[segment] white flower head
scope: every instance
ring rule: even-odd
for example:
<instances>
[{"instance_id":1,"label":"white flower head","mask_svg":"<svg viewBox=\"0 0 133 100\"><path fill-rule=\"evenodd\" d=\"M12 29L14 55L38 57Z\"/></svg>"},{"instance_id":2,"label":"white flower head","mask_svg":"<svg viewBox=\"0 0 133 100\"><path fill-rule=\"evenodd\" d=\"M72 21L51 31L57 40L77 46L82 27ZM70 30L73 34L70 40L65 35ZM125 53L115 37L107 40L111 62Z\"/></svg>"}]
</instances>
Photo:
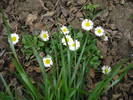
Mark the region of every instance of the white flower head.
<instances>
[{"instance_id":1,"label":"white flower head","mask_svg":"<svg viewBox=\"0 0 133 100\"><path fill-rule=\"evenodd\" d=\"M86 19L84 20L83 20L82 24L82 28L87 31L91 30L93 28L93 24L94 24L91 20L87 19Z\"/></svg>"},{"instance_id":2,"label":"white flower head","mask_svg":"<svg viewBox=\"0 0 133 100\"><path fill-rule=\"evenodd\" d=\"M49 56L45 57L43 57L43 62L45 67L51 67L53 64L52 58Z\"/></svg>"},{"instance_id":3,"label":"white flower head","mask_svg":"<svg viewBox=\"0 0 133 100\"><path fill-rule=\"evenodd\" d=\"M102 69L102 73L107 74L111 71L111 67L107 66L103 66Z\"/></svg>"},{"instance_id":4,"label":"white flower head","mask_svg":"<svg viewBox=\"0 0 133 100\"><path fill-rule=\"evenodd\" d=\"M40 38L44 41L48 41L49 39L49 35L47 31L43 31L42 29L40 36Z\"/></svg>"},{"instance_id":5,"label":"white flower head","mask_svg":"<svg viewBox=\"0 0 133 100\"><path fill-rule=\"evenodd\" d=\"M17 43L18 43L19 39L19 38L18 34L14 33L12 33L11 36L11 40L14 45Z\"/></svg>"},{"instance_id":6,"label":"white flower head","mask_svg":"<svg viewBox=\"0 0 133 100\"><path fill-rule=\"evenodd\" d=\"M69 34L69 30L66 26L62 26L61 29L62 33L66 35L67 34Z\"/></svg>"},{"instance_id":7,"label":"white flower head","mask_svg":"<svg viewBox=\"0 0 133 100\"><path fill-rule=\"evenodd\" d=\"M103 38L103 41L108 41L108 36L105 35L101 38Z\"/></svg>"},{"instance_id":8,"label":"white flower head","mask_svg":"<svg viewBox=\"0 0 133 100\"><path fill-rule=\"evenodd\" d=\"M75 50L79 49L80 45L80 42L78 40L74 40L69 46L69 49L72 51L77 51Z\"/></svg>"},{"instance_id":9,"label":"white flower head","mask_svg":"<svg viewBox=\"0 0 133 100\"><path fill-rule=\"evenodd\" d=\"M73 43L73 40L70 35L66 35L63 39L62 37L62 41L63 45L67 45L68 42L68 46L69 45Z\"/></svg>"},{"instance_id":10,"label":"white flower head","mask_svg":"<svg viewBox=\"0 0 133 100\"><path fill-rule=\"evenodd\" d=\"M104 35L105 35L104 29L100 26L99 26L95 28L95 35L99 37L103 36Z\"/></svg>"}]
</instances>

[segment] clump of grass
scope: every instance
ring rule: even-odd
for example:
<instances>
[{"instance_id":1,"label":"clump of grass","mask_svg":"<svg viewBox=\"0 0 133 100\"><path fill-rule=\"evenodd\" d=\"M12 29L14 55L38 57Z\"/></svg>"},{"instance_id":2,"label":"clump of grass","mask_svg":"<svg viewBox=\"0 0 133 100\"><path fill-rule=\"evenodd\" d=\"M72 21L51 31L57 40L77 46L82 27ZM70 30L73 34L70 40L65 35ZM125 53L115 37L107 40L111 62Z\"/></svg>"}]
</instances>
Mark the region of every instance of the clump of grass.
<instances>
[{"instance_id":1,"label":"clump of grass","mask_svg":"<svg viewBox=\"0 0 133 100\"><path fill-rule=\"evenodd\" d=\"M108 9L103 9L105 10L101 9L101 8L99 4L86 4L82 9L85 11L86 15L85 17L90 19L95 20L98 16L99 15Z\"/></svg>"},{"instance_id":2,"label":"clump of grass","mask_svg":"<svg viewBox=\"0 0 133 100\"><path fill-rule=\"evenodd\" d=\"M88 100L97 100L104 91L105 90L110 88L108 85L112 80L114 76L118 74L120 69L123 63L115 66L111 72L111 68L107 73L107 74L103 80L104 81L99 82L95 89L94 89L90 92L89 90L89 92L85 90L86 83L85 82L85 78L86 74L89 74L90 68L94 68L97 72L100 67L101 62L100 60L102 55L101 54L96 45L96 37L97 36L101 37L101 36L105 35L105 32L104 32L102 27L101 27L93 32L94 24L91 20L85 19L82 23L82 27L84 30L80 29L76 30L71 27L62 26L61 28L58 27L59 32L55 32L52 36L49 36L48 32L43 30L38 34L34 35L25 34L22 36L22 40L23 48L21 48L21 51L26 54L28 60L30 55L34 55L41 71L42 77L43 82L37 82L38 86L34 86L32 83L30 76L29 77L20 63L15 50L15 46L18 41L16 42L12 42L18 39L16 38L18 37L12 37L11 30L10 26L3 12L1 10L1 16L2 14L5 29L7 30L9 42L12 52L12 59L20 77L21 77L20 82L21 80L23 85L24 83L26 93L25 94L25 99L40 100L63 100L61 99L70 100L84 100L84 97L88 98ZM2 79L6 89L8 90L7 92L10 97L14 99L18 99L17 97L13 97L14 93L11 93L10 87L7 85L2 76L1 75L1 79ZM130 67L123 69L123 73L117 81L113 82L112 86L119 82L131 67ZM45 57L41 57L38 53L43 52L47 55ZM46 70L48 68L50 69L50 73L47 73ZM2 93L1 95L6 95ZM97 35L95 36L94 33Z\"/></svg>"}]
</instances>

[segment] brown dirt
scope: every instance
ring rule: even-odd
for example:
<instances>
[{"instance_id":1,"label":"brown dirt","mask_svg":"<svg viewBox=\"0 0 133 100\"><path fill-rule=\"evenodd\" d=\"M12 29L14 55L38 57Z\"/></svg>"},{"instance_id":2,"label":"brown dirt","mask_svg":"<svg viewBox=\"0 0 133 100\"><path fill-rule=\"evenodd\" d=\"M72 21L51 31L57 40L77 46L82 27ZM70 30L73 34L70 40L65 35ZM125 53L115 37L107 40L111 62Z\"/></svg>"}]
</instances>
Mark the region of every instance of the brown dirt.
<instances>
[{"instance_id":1,"label":"brown dirt","mask_svg":"<svg viewBox=\"0 0 133 100\"><path fill-rule=\"evenodd\" d=\"M40 30L48 28L51 30L51 33L55 31L56 29L56 24L68 25L69 24L73 26L75 28L79 28L80 26L81 20L84 18L85 14L81 9L83 5L84 5L91 2L92 3L97 4L97 3L101 5L102 9L107 9L100 15L99 15L95 21L95 23L98 23L104 27L109 37L109 41L107 42L103 42L99 40L97 44L99 48L102 52L104 57L103 62L103 64L112 66L119 60L126 57L130 57L130 58L132 62L133 56L133 19L129 18L133 15L133 4L132 0L78 0L9 0L11 1L5 0L1 0L0 3L0 7L4 9L7 16L8 16L13 32L17 32L19 34L28 33L33 35L36 30ZM101 98L101 100L133 100L133 87L132 89L133 83L132 84L133 76L133 70L131 70L122 82L117 85L112 89L107 92L109 93L104 94ZM10 54L7 42L6 35L5 31L2 26L2 20L0 16L0 68L0 72L4 73L5 74L7 79L9 79L13 78L15 83L17 81L15 77L14 79L12 75L7 74L8 72L10 73L15 70L12 65L10 65L10 59L9 54ZM88 88L90 88L95 87L92 85L94 81L89 81L88 84ZM26 70L30 73L34 70L38 70L35 66L35 69L30 69ZM4 88L2 87L1 86L1 82L0 84L0 90ZM33 75L38 78L38 74ZM88 80L93 80L90 78L88 78ZM13 84L13 83L10 79L9 81ZM6 66L10 67L9 70Z\"/></svg>"}]
</instances>

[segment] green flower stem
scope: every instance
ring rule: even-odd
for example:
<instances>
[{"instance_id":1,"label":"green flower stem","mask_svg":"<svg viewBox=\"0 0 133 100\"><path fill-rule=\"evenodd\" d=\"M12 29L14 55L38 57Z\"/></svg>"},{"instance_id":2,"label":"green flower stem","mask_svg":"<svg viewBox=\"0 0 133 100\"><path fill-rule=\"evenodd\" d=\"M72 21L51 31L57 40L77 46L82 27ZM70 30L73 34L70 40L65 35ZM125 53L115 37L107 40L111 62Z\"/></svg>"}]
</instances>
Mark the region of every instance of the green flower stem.
<instances>
[{"instance_id":1,"label":"green flower stem","mask_svg":"<svg viewBox=\"0 0 133 100\"><path fill-rule=\"evenodd\" d=\"M88 35L87 34L85 41L81 52L77 62L75 66L76 67L73 73L71 80L71 85L76 76L80 62L83 56L83 55L86 45L88 39Z\"/></svg>"}]
</instances>

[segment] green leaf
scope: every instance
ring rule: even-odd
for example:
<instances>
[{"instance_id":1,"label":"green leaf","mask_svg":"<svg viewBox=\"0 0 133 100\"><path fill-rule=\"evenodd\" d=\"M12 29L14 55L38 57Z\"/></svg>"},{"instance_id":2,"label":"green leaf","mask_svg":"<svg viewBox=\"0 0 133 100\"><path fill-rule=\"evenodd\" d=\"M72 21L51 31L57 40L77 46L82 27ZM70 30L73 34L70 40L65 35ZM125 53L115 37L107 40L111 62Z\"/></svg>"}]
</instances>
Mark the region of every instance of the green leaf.
<instances>
[{"instance_id":1,"label":"green leaf","mask_svg":"<svg viewBox=\"0 0 133 100\"><path fill-rule=\"evenodd\" d=\"M83 33L81 31L77 33L76 38L82 39L83 37Z\"/></svg>"},{"instance_id":2,"label":"green leaf","mask_svg":"<svg viewBox=\"0 0 133 100\"><path fill-rule=\"evenodd\" d=\"M100 6L97 4L88 4L84 6L83 9L93 11Z\"/></svg>"},{"instance_id":3,"label":"green leaf","mask_svg":"<svg viewBox=\"0 0 133 100\"><path fill-rule=\"evenodd\" d=\"M43 47L44 46L44 42L40 41L38 41L38 45L39 47Z\"/></svg>"},{"instance_id":4,"label":"green leaf","mask_svg":"<svg viewBox=\"0 0 133 100\"><path fill-rule=\"evenodd\" d=\"M34 44L34 37L33 39L32 35L26 34L24 34L22 39L22 43L28 48L31 47L31 44Z\"/></svg>"},{"instance_id":5,"label":"green leaf","mask_svg":"<svg viewBox=\"0 0 133 100\"><path fill-rule=\"evenodd\" d=\"M9 96L2 92L0 92L0 100L13 100L13 97Z\"/></svg>"}]
</instances>

